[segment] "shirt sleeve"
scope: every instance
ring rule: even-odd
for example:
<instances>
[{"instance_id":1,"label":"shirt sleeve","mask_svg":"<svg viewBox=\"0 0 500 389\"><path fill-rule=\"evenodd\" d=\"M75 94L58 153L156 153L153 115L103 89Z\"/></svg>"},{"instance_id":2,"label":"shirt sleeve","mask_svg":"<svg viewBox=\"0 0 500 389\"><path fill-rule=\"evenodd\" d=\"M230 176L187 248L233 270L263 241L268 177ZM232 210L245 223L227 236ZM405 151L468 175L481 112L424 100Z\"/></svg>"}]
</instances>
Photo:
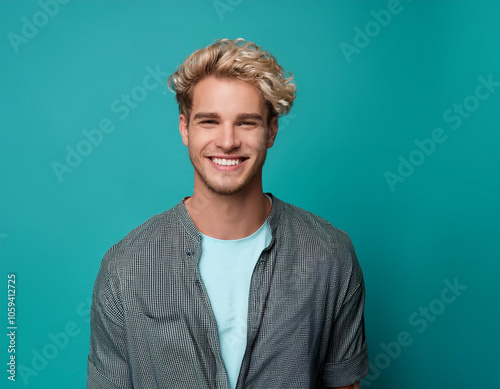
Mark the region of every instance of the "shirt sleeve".
<instances>
[{"instance_id":1,"label":"shirt sleeve","mask_svg":"<svg viewBox=\"0 0 500 389\"><path fill-rule=\"evenodd\" d=\"M343 296L340 306L335 312L323 375L323 385L330 388L352 385L368 374L369 369L367 343L365 334L364 321L365 287L361 268L357 260L351 241L348 237L347 248L341 255L344 263L350 264L344 278L347 280L347 286L340 289Z\"/></svg>"},{"instance_id":2,"label":"shirt sleeve","mask_svg":"<svg viewBox=\"0 0 500 389\"><path fill-rule=\"evenodd\" d=\"M126 336L124 324L123 307L121 303L119 281L116 271L111 265L111 249L105 256L102 262L94 285L90 319L91 332L90 345L90 351L87 363L87 389L128 389L133 387L130 378L128 363L128 353L126 343Z\"/></svg>"}]
</instances>

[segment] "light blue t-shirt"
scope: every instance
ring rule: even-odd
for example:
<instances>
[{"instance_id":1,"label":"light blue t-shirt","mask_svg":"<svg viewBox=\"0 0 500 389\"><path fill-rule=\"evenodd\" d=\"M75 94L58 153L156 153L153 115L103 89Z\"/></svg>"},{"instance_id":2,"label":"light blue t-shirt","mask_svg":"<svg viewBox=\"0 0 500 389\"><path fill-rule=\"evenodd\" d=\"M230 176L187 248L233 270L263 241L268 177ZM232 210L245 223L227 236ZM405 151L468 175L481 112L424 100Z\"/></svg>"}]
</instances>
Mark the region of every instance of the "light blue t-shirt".
<instances>
[{"instance_id":1,"label":"light blue t-shirt","mask_svg":"<svg viewBox=\"0 0 500 389\"><path fill-rule=\"evenodd\" d=\"M250 284L252 273L262 250L268 246L272 238L267 221L255 233L242 239L230 240L220 240L202 234L202 252L199 264L200 272L211 303L212 309L216 319L222 356L228 375L230 387L235 388L246 346L248 303Z\"/></svg>"}]
</instances>

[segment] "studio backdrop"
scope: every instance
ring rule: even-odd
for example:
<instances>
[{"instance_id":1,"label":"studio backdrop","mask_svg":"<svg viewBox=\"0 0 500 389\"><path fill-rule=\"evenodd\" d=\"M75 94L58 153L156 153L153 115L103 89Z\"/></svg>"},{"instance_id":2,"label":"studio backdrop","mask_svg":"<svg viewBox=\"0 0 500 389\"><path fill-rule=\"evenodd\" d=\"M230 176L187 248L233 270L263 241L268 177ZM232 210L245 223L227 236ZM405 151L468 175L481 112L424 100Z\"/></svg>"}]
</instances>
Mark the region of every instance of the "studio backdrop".
<instances>
[{"instance_id":1,"label":"studio backdrop","mask_svg":"<svg viewBox=\"0 0 500 389\"><path fill-rule=\"evenodd\" d=\"M263 174L264 191L325 218L350 235L364 273L366 288L365 322L371 368L361 387L377 389L500 389L500 201L500 1L266 1L242 0L174 1L2 0L0 4L1 183L0 234L1 266L1 388L66 389L85 388L90 331L89 316L93 285L103 254L133 228L193 193L193 170L178 130L178 108L165 80L190 53L220 38L245 38L265 48L295 77L298 93L290 114L282 118L275 145L269 151Z\"/></svg>"}]
</instances>

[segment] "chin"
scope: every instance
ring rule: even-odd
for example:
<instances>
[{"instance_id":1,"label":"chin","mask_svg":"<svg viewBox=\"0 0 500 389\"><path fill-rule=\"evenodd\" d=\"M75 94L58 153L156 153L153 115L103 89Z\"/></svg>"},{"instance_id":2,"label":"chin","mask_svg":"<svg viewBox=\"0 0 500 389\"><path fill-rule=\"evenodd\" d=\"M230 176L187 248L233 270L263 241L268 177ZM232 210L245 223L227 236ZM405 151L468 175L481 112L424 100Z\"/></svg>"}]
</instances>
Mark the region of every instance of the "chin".
<instances>
[{"instance_id":1,"label":"chin","mask_svg":"<svg viewBox=\"0 0 500 389\"><path fill-rule=\"evenodd\" d=\"M246 186L247 185L236 185L230 186L216 185L212 185L206 182L205 181L205 185L214 193L219 195L223 195L227 196L236 194L242 191Z\"/></svg>"}]
</instances>

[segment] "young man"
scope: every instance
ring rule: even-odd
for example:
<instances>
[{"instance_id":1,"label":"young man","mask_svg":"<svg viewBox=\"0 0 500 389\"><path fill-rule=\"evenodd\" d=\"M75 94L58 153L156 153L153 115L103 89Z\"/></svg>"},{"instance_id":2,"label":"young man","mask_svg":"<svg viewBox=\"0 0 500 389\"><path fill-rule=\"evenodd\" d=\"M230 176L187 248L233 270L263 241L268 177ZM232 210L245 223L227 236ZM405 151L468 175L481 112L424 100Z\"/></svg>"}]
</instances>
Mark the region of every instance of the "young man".
<instances>
[{"instance_id":1,"label":"young man","mask_svg":"<svg viewBox=\"0 0 500 389\"><path fill-rule=\"evenodd\" d=\"M288 113L295 97L295 86L270 54L249 41L225 39L192 53L169 79L169 86L175 91L180 110L179 129L194 168L194 191L173 208L152 218L134 230L105 254L95 283L91 315L91 333L87 388L162 388L357 388L360 379L368 373L368 359L363 317L365 295L362 272L348 235L321 218L280 200L271 193L262 193L262 171L267 151L274 143L278 129L278 116Z\"/></svg>"}]
</instances>

